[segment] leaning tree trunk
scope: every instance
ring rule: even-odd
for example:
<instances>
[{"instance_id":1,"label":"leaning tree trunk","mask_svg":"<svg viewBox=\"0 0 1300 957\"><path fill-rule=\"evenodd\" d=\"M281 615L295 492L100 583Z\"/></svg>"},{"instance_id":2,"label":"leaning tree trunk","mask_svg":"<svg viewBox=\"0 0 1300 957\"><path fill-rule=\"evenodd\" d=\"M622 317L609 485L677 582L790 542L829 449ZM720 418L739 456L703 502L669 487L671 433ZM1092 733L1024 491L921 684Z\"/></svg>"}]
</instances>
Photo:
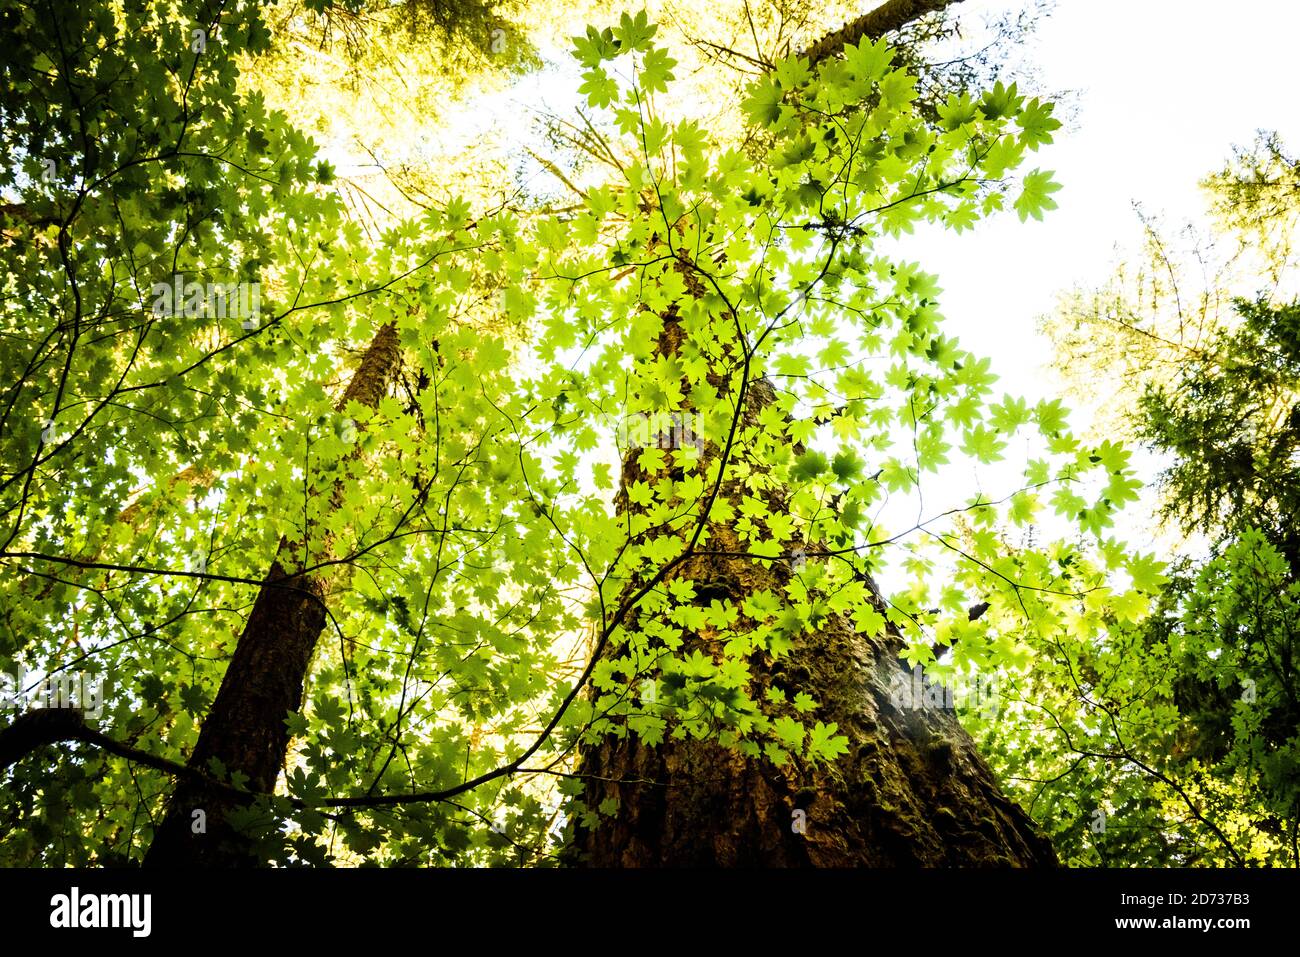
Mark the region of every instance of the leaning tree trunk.
<instances>
[{"instance_id":1,"label":"leaning tree trunk","mask_svg":"<svg viewBox=\"0 0 1300 957\"><path fill-rule=\"evenodd\" d=\"M211 760L217 758L229 773L240 772L248 777L246 788L259 793L272 793L290 744L285 718L302 706L304 684L315 648L325 625L327 582L324 573L290 574L306 560L302 544L282 540L269 572L259 592L187 765L206 774ZM231 866L255 864L248 846L226 819L241 804L238 799L199 777L179 781L144 861L150 866ZM342 412L351 401L376 408L399 364L400 354L396 326L388 323L378 331L337 407ZM315 560L322 561L328 540L316 544ZM335 486L332 507L339 507L341 489Z\"/></svg>"}]
</instances>

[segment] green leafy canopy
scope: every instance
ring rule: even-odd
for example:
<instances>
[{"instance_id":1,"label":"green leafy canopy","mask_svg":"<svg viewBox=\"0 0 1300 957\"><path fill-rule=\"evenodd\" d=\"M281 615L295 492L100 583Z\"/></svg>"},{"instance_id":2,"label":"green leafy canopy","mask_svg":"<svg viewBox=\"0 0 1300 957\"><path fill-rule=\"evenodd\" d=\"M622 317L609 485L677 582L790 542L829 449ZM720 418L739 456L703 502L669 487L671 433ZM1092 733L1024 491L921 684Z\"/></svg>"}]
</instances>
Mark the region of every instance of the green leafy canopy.
<instances>
[{"instance_id":1,"label":"green leafy canopy","mask_svg":"<svg viewBox=\"0 0 1300 957\"><path fill-rule=\"evenodd\" d=\"M71 671L111 683L98 727L138 749L183 762L282 540L305 543L290 576L328 575L327 619L301 712L285 716L295 740L281 790L241 819L275 862L547 862L560 813L554 775L576 748L606 736L711 738L777 764L834 762L848 739L820 714L815 688L779 687L763 670L837 614L871 636L891 628L925 661L931 644L956 645L946 669L1023 670L1036 660L1009 623L1076 642L1111 620L1140 617L1160 579L1158 566L1105 536L1136 485L1121 447L1083 445L1068 432L1060 404L993 398L991 366L943 335L936 278L875 248L927 221L962 230L1009 205L1024 219L1053 208L1050 173L1014 174L1057 128L1050 106L1005 87L951 97L933 124L912 109L917 85L886 43L866 41L815 67L789 59L749 89L743 107L755 149L745 151L655 109L676 65L643 12L574 40L588 106L618 131L619 172L558 215L448 205L372 238L349 219L313 144L238 85L237 58L270 42L255 5L180 11L170 4L131 0L112 8L5 9L13 78L4 108L6 220L0 504L4 519L0 668ZM77 863L138 860L170 787L168 775L80 746L53 770L28 760L2 782L26 826L0 838L7 861ZM1038 444L1021 486L892 528L878 516L888 497L907 498L956 456L992 463L1022 434ZM157 312L154 288L178 275L202 283L258 283L261 312L250 325L205 311ZM391 323L402 358L382 399L337 406L362 351ZM776 582L738 599L710 594L703 557L742 559ZM1017 549L1004 532L1049 505L1075 527L1071 541ZM636 422L672 423L677 441L627 440ZM334 813L331 800L389 795L391 803ZM878 605L868 578L893 574L898 586ZM221 40L191 47L195 21ZM570 818L616 813L570 805Z\"/></svg>"}]
</instances>

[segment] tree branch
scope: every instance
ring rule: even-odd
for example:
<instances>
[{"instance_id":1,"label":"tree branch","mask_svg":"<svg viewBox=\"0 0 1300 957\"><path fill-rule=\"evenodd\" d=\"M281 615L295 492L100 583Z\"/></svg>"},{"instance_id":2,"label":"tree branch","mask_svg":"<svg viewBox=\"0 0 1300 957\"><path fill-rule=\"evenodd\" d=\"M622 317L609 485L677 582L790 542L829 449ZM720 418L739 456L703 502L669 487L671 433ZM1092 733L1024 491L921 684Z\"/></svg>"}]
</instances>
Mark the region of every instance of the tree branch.
<instances>
[{"instance_id":1,"label":"tree branch","mask_svg":"<svg viewBox=\"0 0 1300 957\"><path fill-rule=\"evenodd\" d=\"M75 708L40 708L23 713L8 726L0 730L0 771L5 770L40 747L65 741L77 741L93 745L107 752L172 775L193 775L197 773L183 765L124 744L87 726L81 712Z\"/></svg>"},{"instance_id":2,"label":"tree branch","mask_svg":"<svg viewBox=\"0 0 1300 957\"><path fill-rule=\"evenodd\" d=\"M845 24L838 30L826 35L801 52L799 57L808 59L813 67L823 60L840 54L846 46L858 44L863 38L878 39L887 33L895 31L926 14L939 11L962 0L889 0L869 12Z\"/></svg>"}]
</instances>

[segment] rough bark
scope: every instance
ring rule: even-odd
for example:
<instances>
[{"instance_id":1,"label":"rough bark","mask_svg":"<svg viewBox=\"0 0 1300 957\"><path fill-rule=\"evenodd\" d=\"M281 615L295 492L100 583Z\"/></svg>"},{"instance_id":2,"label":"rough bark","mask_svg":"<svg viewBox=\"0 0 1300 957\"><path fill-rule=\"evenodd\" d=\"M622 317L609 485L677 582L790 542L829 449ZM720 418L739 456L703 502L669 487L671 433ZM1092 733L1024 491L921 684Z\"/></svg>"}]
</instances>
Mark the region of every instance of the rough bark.
<instances>
[{"instance_id":1,"label":"rough bark","mask_svg":"<svg viewBox=\"0 0 1300 957\"><path fill-rule=\"evenodd\" d=\"M849 741L849 752L833 763L812 767L793 760L783 768L707 742L670 740L656 747L613 737L585 753L579 773L589 777L583 799L593 808L610 797L619 801L619 813L593 830L578 830L575 846L582 863L595 866L1051 866L1057 862L1051 847L1020 808L1005 797L953 712L938 708L899 706L891 692L905 675L894 636L865 637L840 616L831 616L820 630L802 635L791 652L777 662L765 655L751 657L752 695L760 699L766 686L809 691L820 704L816 718L836 722ZM709 557L685 562L680 572L704 587L708 600L723 598L739 603L756 588L781 589L789 574L776 565L766 569L749 559ZM694 635L685 648L711 650L708 633ZM719 544L742 550L726 529L715 529Z\"/></svg>"},{"instance_id":2,"label":"rough bark","mask_svg":"<svg viewBox=\"0 0 1300 957\"><path fill-rule=\"evenodd\" d=\"M200 772L208 772L211 759L218 759L228 772L246 774L248 789L271 794L288 751L289 735L284 721L289 713L301 709L304 685L314 651L325 625L328 582L324 573L291 574L289 570L300 568L304 550L300 544L284 540L260 590L187 765ZM247 845L227 822L227 814L239 805L232 796L197 777L179 782L144 861L150 866L234 866L255 864ZM373 408L378 404L399 364L400 353L395 325L389 324L379 329L337 407L341 411L352 401ZM313 543L312 561L321 562L330 546L327 540ZM194 811L203 811L207 831L194 834ZM340 502L340 489L334 488L334 508Z\"/></svg>"},{"instance_id":3,"label":"rough bark","mask_svg":"<svg viewBox=\"0 0 1300 957\"><path fill-rule=\"evenodd\" d=\"M953 711L900 699L898 682L912 681L898 658L903 642L893 630L874 638L859 634L843 616L830 615L818 630L799 636L791 652L776 661L764 652L750 656L751 697L760 701L771 684L788 692L807 691L820 703L815 718L836 724L849 741L849 752L833 763L812 767L793 759L783 768L709 742L669 740L651 748L633 737L607 739L583 752L579 771L587 780L583 799L590 808L614 798L620 810L593 829L576 829L572 860L591 866L1053 866L1055 853L1025 813L1004 795ZM783 562L765 564L748 557L707 555L689 558L669 574L693 581L702 608L719 599L740 606L749 595L764 588L782 594L794 571ZM745 552L731 528L710 525L710 552ZM772 398L771 386L760 380L749 385L748 416L751 420ZM687 636L682 653L719 651L715 635L708 630ZM644 478L631 455L624 464L624 486ZM885 610L874 582L867 581L879 611ZM722 492L739 500L741 489L725 483Z\"/></svg>"}]
</instances>

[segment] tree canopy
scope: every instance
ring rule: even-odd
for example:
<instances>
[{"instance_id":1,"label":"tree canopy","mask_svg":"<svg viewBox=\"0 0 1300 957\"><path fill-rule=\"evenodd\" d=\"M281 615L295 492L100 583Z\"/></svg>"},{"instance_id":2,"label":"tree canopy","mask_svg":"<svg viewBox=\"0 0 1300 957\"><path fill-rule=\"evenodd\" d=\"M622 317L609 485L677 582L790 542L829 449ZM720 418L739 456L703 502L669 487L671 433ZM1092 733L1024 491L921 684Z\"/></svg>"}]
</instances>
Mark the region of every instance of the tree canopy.
<instances>
[{"instance_id":1,"label":"tree canopy","mask_svg":"<svg viewBox=\"0 0 1300 957\"><path fill-rule=\"evenodd\" d=\"M890 728L953 781L986 781L991 860L1047 862L1053 855L1073 864L1297 864L1296 454L1300 308L1262 296L1233 299L1230 321L1168 351L1163 331L1134 319L1112 334L1154 340L1127 407L1133 436L1173 456L1163 489L1169 512L1214 542L1208 557L1157 556L1128 546L1116 521L1141 486L1124 443L1073 433L1062 400L1030 401L999 391L990 361L944 332L939 277L890 251L922 222L967 234L993 214L1042 219L1060 186L1035 156L1061 129L1051 100L969 68L927 71L924 42L945 34L944 3L883 5L893 20L757 54L724 123L708 124L673 94L690 50L641 10L601 15L570 43L581 99L548 127L550 155L532 156L564 189L527 189L510 168L443 168L405 143L410 104L381 84L408 75L432 104L537 66L519 11L494 4L71 3L4 4L0 242L7 267L0 302L0 667L12 713L0 729L1 861L29 865L138 863L212 837L260 864L542 865L581 862L580 835L637 815L632 789L603 790L599 749L716 745L805 801L776 809L773 830L819 813L815 795L851 778ZM1294 166L1276 142L1212 181L1225 231L1267 230L1275 264L1295 207ZM382 183L340 175L337 138L374 110ZM835 644L873 662L858 716L817 661ZM287 91L296 55L331 58L331 93L296 107ZM890 773L918 815L956 815L949 793ZM909 710L934 708L935 690L951 725L905 723ZM971 479L997 462L1000 487ZM1095 339L1068 328L1061 348Z\"/></svg>"}]
</instances>

